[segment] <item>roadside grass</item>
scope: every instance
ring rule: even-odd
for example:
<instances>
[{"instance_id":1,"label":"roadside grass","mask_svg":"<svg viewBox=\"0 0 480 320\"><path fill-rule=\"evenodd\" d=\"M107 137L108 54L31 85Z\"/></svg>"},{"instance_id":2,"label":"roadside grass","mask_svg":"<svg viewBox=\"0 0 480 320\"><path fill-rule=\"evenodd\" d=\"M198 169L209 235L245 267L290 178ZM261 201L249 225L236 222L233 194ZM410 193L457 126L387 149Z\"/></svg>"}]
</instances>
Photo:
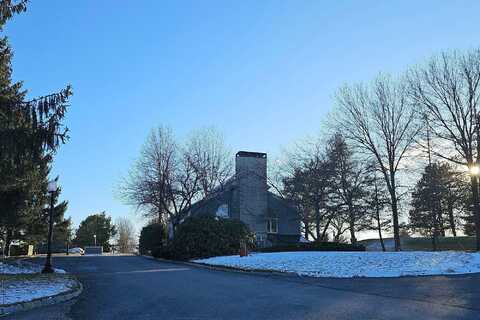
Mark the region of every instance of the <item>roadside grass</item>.
<instances>
[{"instance_id":1,"label":"roadside grass","mask_svg":"<svg viewBox=\"0 0 480 320\"><path fill-rule=\"evenodd\" d=\"M31 273L29 274L0 274L0 281L11 281L9 282L18 281L55 281L59 279L73 279L73 277L69 274L61 274L55 273L49 274L35 273Z\"/></svg>"},{"instance_id":2,"label":"roadside grass","mask_svg":"<svg viewBox=\"0 0 480 320\"><path fill-rule=\"evenodd\" d=\"M439 237L438 242L438 250L445 251L445 250L468 251L474 251L476 247L475 237L469 236L458 236L456 237ZM405 249L412 250L424 251L428 251L433 250L432 238L423 238L406 238L403 242Z\"/></svg>"},{"instance_id":3,"label":"roadside grass","mask_svg":"<svg viewBox=\"0 0 480 320\"><path fill-rule=\"evenodd\" d=\"M475 251L476 245L475 241L475 237L471 236L459 236L455 237L439 237L438 242L438 250L441 251L453 250L458 251ZM401 240L402 246L402 250L411 251L432 251L433 249L432 239L427 237L403 237ZM368 247L370 245L375 243L379 243L379 239L367 239L358 242ZM394 238L384 238L385 241L392 241Z\"/></svg>"},{"instance_id":4,"label":"roadside grass","mask_svg":"<svg viewBox=\"0 0 480 320\"><path fill-rule=\"evenodd\" d=\"M37 300L47 297L51 297L73 291L79 289L79 283L74 276L67 274L47 274L36 273L32 274L0 274L0 307L5 307L19 303ZM65 289L60 289L57 293L54 288L52 292L52 287L64 286ZM51 293L42 293L45 289Z\"/></svg>"}]
</instances>

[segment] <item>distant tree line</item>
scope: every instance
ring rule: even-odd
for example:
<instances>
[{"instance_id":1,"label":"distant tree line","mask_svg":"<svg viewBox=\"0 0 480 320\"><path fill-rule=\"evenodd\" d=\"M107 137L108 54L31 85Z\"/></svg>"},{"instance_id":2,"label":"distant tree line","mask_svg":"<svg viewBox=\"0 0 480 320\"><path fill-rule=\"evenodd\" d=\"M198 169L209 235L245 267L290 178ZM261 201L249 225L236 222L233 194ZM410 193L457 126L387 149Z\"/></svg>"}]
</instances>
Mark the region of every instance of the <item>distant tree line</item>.
<instances>
[{"instance_id":1,"label":"distant tree line","mask_svg":"<svg viewBox=\"0 0 480 320\"><path fill-rule=\"evenodd\" d=\"M330 237L338 241L345 232L352 243L356 243L356 232L369 229L377 230L381 239L383 230L393 230L395 250L400 250L401 215L407 213L403 208L410 207L408 213L409 223L403 223L403 228L432 237L433 249L437 248L438 237L450 232L454 237L460 231L468 235L476 235L477 250L480 249L479 165L480 139L480 49L464 52L456 51L446 52L431 58L425 63L409 69L404 75L396 78L382 74L372 82L344 86L337 91L332 121L328 126L330 137L326 143L309 142L302 145L292 152L282 168L282 188L285 197L295 203L302 215L302 225L305 236L322 242ZM423 165L423 171L419 181L414 185L408 185L408 181Z\"/></svg>"},{"instance_id":2,"label":"distant tree line","mask_svg":"<svg viewBox=\"0 0 480 320\"><path fill-rule=\"evenodd\" d=\"M376 230L382 239L382 231L390 228L391 218L385 215L385 208L388 203L385 187L371 162L361 162L347 142L343 135L335 132L326 142L324 147L320 142L307 143L299 146L292 152L288 153L288 161L284 164L282 182L282 196L294 203L301 214L302 232L307 240L324 241L331 240L341 242L348 236L352 243L356 245L358 232L368 230Z\"/></svg>"}]
</instances>

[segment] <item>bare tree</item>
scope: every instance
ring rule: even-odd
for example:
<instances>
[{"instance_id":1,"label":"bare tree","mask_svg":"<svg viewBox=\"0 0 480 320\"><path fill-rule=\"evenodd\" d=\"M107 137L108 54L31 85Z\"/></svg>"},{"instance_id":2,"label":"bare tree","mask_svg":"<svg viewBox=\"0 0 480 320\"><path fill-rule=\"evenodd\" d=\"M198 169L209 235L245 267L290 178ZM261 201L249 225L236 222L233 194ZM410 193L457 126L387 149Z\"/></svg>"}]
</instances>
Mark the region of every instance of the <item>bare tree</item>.
<instances>
[{"instance_id":1,"label":"bare tree","mask_svg":"<svg viewBox=\"0 0 480 320\"><path fill-rule=\"evenodd\" d=\"M197 200L218 191L217 186L223 184L231 170L227 157L228 152L224 145L220 134L212 129L198 131L182 146L176 142L171 130L163 127L159 127L150 133L138 159L120 186L120 195L127 204L134 205L147 217L155 216L160 223L171 223L173 233L180 222L188 215L193 203Z\"/></svg>"},{"instance_id":2,"label":"bare tree","mask_svg":"<svg viewBox=\"0 0 480 320\"><path fill-rule=\"evenodd\" d=\"M325 241L328 237L328 231L333 218L332 214L334 211L330 210L328 203L332 187L333 164L326 155L324 145L318 141L313 142L303 143L297 145L294 151L289 154L290 161L287 166L286 173L283 179L283 193L285 198L295 204L300 211L300 218L302 221L306 239L310 236L317 241Z\"/></svg>"},{"instance_id":3,"label":"bare tree","mask_svg":"<svg viewBox=\"0 0 480 320\"><path fill-rule=\"evenodd\" d=\"M170 129L164 127L160 127L151 131L142 149L139 157L130 170L128 174L123 180L119 189L120 196L126 204L134 206L148 218L156 218L158 222L165 222L168 215L166 208L169 204L168 196L171 182L175 179L175 171L177 166L178 150L173 135Z\"/></svg>"},{"instance_id":4,"label":"bare tree","mask_svg":"<svg viewBox=\"0 0 480 320\"><path fill-rule=\"evenodd\" d=\"M428 113L430 130L442 145L442 149L432 151L438 156L454 163L466 166L471 169L479 166L480 142L480 103L480 48L463 53L457 52L443 53L430 59L425 65L413 68L408 72L409 88L409 95L415 104L423 108ZM471 175L470 183L472 189L477 250L480 250L480 212L478 184L478 179L475 175Z\"/></svg>"},{"instance_id":5,"label":"bare tree","mask_svg":"<svg viewBox=\"0 0 480 320\"><path fill-rule=\"evenodd\" d=\"M339 210L339 212L335 212L332 216L330 229L332 230L333 241L336 242L345 242L345 240L344 233L348 231L350 227L349 224L348 219L348 215L343 212L343 210Z\"/></svg>"},{"instance_id":6,"label":"bare tree","mask_svg":"<svg viewBox=\"0 0 480 320\"><path fill-rule=\"evenodd\" d=\"M383 237L382 231L386 229L390 229L391 219L386 218L385 215L384 209L389 202L388 197L385 191L384 183L377 178L377 173L374 168L370 167L368 180L370 186L366 201L368 205L369 209L368 215L370 219L370 222L367 227L368 229L377 231L382 249L382 251L386 251L386 249Z\"/></svg>"},{"instance_id":7,"label":"bare tree","mask_svg":"<svg viewBox=\"0 0 480 320\"><path fill-rule=\"evenodd\" d=\"M205 197L213 192L213 190L219 186L223 186L227 179L231 177L232 173L232 154L225 146L223 135L218 131L211 127L207 127L192 132L186 146L186 152L193 168L198 178L201 191L201 196Z\"/></svg>"},{"instance_id":8,"label":"bare tree","mask_svg":"<svg viewBox=\"0 0 480 320\"><path fill-rule=\"evenodd\" d=\"M367 194L366 184L367 180L367 168L356 159L351 149L347 144L343 136L339 133L335 133L328 141L327 150L328 157L333 169L332 189L331 202L336 208L337 212L344 212L345 217L344 219L347 223L350 234L350 240L352 244L357 244L356 232L366 228L366 203L365 199ZM341 236L340 229L337 228L336 235ZM337 218L336 226L342 226Z\"/></svg>"},{"instance_id":9,"label":"bare tree","mask_svg":"<svg viewBox=\"0 0 480 320\"><path fill-rule=\"evenodd\" d=\"M405 86L400 82L391 80L389 76L380 76L368 87L363 85L345 86L338 91L336 99L338 110L337 118L340 129L351 142L363 152L376 161L385 180L391 201L395 246L395 250L401 250L400 240L398 198L398 179L397 175L400 165L410 149L413 147L419 128L416 121L416 111L408 104Z\"/></svg>"},{"instance_id":10,"label":"bare tree","mask_svg":"<svg viewBox=\"0 0 480 320\"><path fill-rule=\"evenodd\" d=\"M122 218L118 218L115 224L115 227L117 231L116 237L118 248L120 253L130 253L134 252L136 244L136 238L134 225L132 223L129 219L125 217L120 217Z\"/></svg>"}]
</instances>

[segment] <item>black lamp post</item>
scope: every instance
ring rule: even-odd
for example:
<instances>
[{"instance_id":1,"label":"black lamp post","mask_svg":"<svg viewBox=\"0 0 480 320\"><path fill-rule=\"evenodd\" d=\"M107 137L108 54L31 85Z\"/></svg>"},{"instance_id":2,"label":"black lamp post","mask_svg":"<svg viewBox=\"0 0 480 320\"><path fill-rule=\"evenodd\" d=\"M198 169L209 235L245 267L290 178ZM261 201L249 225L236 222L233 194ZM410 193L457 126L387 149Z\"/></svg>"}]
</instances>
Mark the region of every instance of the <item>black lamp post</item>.
<instances>
[{"instance_id":1,"label":"black lamp post","mask_svg":"<svg viewBox=\"0 0 480 320\"><path fill-rule=\"evenodd\" d=\"M54 193L58 190L57 183L54 179L53 181L48 182L48 191L50 195L49 221L48 237L47 242L47 255L45 265L42 271L42 273L53 273L54 269L52 268L51 259L51 246L53 234L53 222L54 200Z\"/></svg>"}]
</instances>

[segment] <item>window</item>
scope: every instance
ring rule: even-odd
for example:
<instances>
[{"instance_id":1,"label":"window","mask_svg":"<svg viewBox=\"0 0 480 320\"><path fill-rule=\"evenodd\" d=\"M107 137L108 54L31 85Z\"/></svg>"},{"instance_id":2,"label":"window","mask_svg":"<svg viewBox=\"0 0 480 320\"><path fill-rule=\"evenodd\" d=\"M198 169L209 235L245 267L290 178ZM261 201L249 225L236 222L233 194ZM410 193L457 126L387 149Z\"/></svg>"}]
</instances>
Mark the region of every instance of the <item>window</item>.
<instances>
[{"instance_id":1,"label":"window","mask_svg":"<svg viewBox=\"0 0 480 320\"><path fill-rule=\"evenodd\" d=\"M222 204L217 208L216 215L218 217L224 218L228 218L229 216L229 211L228 204Z\"/></svg>"},{"instance_id":2,"label":"window","mask_svg":"<svg viewBox=\"0 0 480 320\"><path fill-rule=\"evenodd\" d=\"M271 218L267 220L267 224L266 225L267 229L267 233L278 233L278 219L276 218Z\"/></svg>"}]
</instances>

